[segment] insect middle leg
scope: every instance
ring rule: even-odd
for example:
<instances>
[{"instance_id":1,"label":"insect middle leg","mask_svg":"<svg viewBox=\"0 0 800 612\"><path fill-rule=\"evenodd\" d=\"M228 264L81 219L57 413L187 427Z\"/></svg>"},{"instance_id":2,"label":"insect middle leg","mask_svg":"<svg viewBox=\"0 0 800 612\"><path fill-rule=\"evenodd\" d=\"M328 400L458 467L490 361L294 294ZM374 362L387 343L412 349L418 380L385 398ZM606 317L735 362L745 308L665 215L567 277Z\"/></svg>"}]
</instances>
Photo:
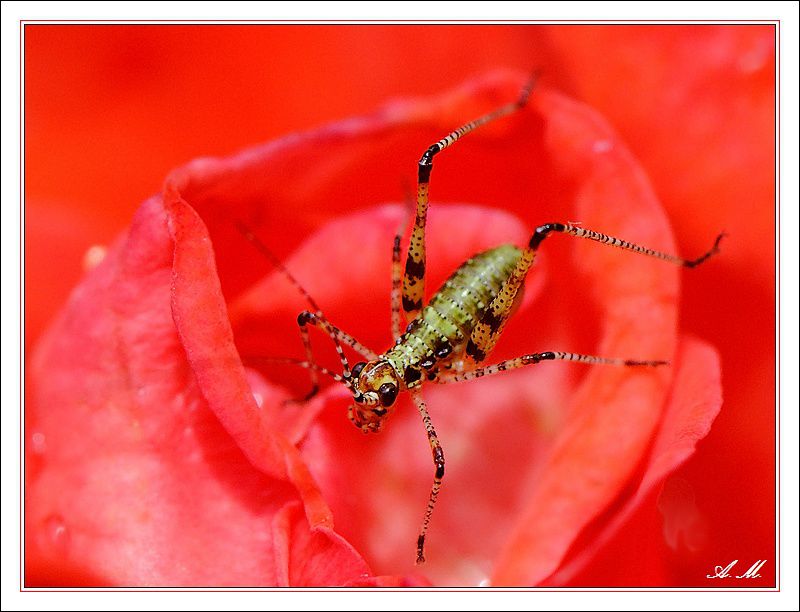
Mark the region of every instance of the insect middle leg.
<instances>
[{"instance_id":1,"label":"insect middle leg","mask_svg":"<svg viewBox=\"0 0 800 612\"><path fill-rule=\"evenodd\" d=\"M515 102L507 104L460 127L429 147L424 153L418 163L418 183L415 219L407 254L403 284L402 305L408 321L415 318L422 308L425 288L426 254L425 230L429 198L429 185L434 156L480 126L523 108L526 104L538 76L534 74L524 88L520 96Z\"/></svg>"},{"instance_id":2,"label":"insect middle leg","mask_svg":"<svg viewBox=\"0 0 800 612\"><path fill-rule=\"evenodd\" d=\"M557 360L596 364L620 366L639 366L652 367L664 365L668 365L669 361L659 360L642 360L610 358L560 351L547 351L528 354L515 358L503 361L497 364L469 369L455 369L436 376L433 381L440 384L446 384L463 381L512 370L550 360Z\"/></svg>"},{"instance_id":3,"label":"insect middle leg","mask_svg":"<svg viewBox=\"0 0 800 612\"><path fill-rule=\"evenodd\" d=\"M401 224L398 228L393 240L392 257L391 313L391 325L392 337L394 341L398 341L402 333L403 324L401 311L402 283L403 282L401 260L401 241L407 225L409 214L413 207L413 203L411 200L411 194L407 192L406 205Z\"/></svg>"},{"instance_id":4,"label":"insect middle leg","mask_svg":"<svg viewBox=\"0 0 800 612\"><path fill-rule=\"evenodd\" d=\"M444 454L433 426L420 388L410 390L411 396L421 415L429 442L435 467L434 479L417 542L417 556L416 563L421 564L425 562L424 553L424 547L426 535L441 486L444 474L445 464Z\"/></svg>"}]
</instances>

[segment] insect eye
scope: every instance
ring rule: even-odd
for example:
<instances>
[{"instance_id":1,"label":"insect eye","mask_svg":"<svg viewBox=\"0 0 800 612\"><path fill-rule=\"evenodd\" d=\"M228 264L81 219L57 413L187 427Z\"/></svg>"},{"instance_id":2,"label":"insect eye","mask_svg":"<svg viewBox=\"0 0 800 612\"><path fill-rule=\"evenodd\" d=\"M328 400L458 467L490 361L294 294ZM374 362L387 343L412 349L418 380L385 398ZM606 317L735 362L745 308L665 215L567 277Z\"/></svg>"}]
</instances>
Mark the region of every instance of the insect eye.
<instances>
[{"instance_id":1,"label":"insect eye","mask_svg":"<svg viewBox=\"0 0 800 612\"><path fill-rule=\"evenodd\" d=\"M394 402L398 393L398 387L392 383L384 383L379 388L378 392L382 406L386 407L391 406Z\"/></svg>"},{"instance_id":2,"label":"insect eye","mask_svg":"<svg viewBox=\"0 0 800 612\"><path fill-rule=\"evenodd\" d=\"M367 363L363 362L357 362L353 367L351 371L351 377L356 378L358 378L361 372Z\"/></svg>"}]
</instances>

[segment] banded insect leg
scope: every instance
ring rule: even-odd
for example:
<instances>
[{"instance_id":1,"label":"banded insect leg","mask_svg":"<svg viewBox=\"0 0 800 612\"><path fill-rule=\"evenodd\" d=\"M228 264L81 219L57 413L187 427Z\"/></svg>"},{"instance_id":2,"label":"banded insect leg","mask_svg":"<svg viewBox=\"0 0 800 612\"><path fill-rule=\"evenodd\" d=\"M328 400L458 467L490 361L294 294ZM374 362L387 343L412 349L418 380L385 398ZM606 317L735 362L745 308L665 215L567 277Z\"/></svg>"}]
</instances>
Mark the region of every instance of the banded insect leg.
<instances>
[{"instance_id":1,"label":"banded insect leg","mask_svg":"<svg viewBox=\"0 0 800 612\"><path fill-rule=\"evenodd\" d=\"M513 300L522 284L527 273L534 261L536 253L544 239L554 232L591 240L625 250L652 257L677 265L693 268L701 264L719 251L719 244L725 234L719 234L708 251L696 259L687 259L645 247L605 234L568 223L549 223L537 227L532 236L527 247L523 249L522 254L515 268L498 294L491 303L482 319L474 328L466 348L466 355L476 362L481 362L492 349L499 338L510 314Z\"/></svg>"},{"instance_id":2,"label":"banded insect leg","mask_svg":"<svg viewBox=\"0 0 800 612\"><path fill-rule=\"evenodd\" d=\"M465 354L467 359L479 363L483 361L496 344L512 312L526 276L535 261L535 252L532 248L524 249L514 269L506 280L498 293L489 305L480 321L476 324L466 345Z\"/></svg>"},{"instance_id":3,"label":"banded insect leg","mask_svg":"<svg viewBox=\"0 0 800 612\"><path fill-rule=\"evenodd\" d=\"M306 355L312 386L311 390L304 397L292 400L292 402L304 402L315 396L319 389L319 378L318 373L322 370L316 363L314 359L307 327L310 323L326 332L333 342L343 368L342 376L348 380L350 376L350 367L342 347L343 342L368 359L375 359L378 355L358 341L352 336L332 325L327 319L317 303L277 256L240 220L235 223L237 229L264 257L268 259L277 270L294 286L309 305L313 311L304 311L299 314L297 320Z\"/></svg>"},{"instance_id":4,"label":"banded insect leg","mask_svg":"<svg viewBox=\"0 0 800 612\"><path fill-rule=\"evenodd\" d=\"M536 251L544 239L554 232L591 240L625 250L649 256L684 267L693 268L701 264L719 251L719 245L725 234L721 233L717 236L712 246L706 253L695 259L687 259L638 245L625 240L569 223L549 223L537 227L530 240L528 248Z\"/></svg>"},{"instance_id":5,"label":"banded insect leg","mask_svg":"<svg viewBox=\"0 0 800 612\"><path fill-rule=\"evenodd\" d=\"M402 294L403 271L401 264L401 241L406 229L410 213L414 206L411 196L410 191L406 190L406 206L404 210L403 219L394 237L392 252L392 274L391 297L391 328L393 341L396 341L401 337L403 326L401 308L402 304L401 300Z\"/></svg>"},{"instance_id":6,"label":"banded insect leg","mask_svg":"<svg viewBox=\"0 0 800 612\"><path fill-rule=\"evenodd\" d=\"M417 556L416 563L421 564L425 562L424 551L425 540L433 511L441 487L445 466L444 454L433 426L420 388L410 390L411 396L421 415L431 449L435 468L434 479L417 542Z\"/></svg>"},{"instance_id":7,"label":"banded insect leg","mask_svg":"<svg viewBox=\"0 0 800 612\"><path fill-rule=\"evenodd\" d=\"M312 388L305 396L290 401L300 403L310 400L319 390L318 372L320 368L316 366L314 358L307 326L312 325L327 333L332 340L343 369L342 376L346 379L350 378L351 370L342 346L342 342L369 360L377 359L378 355L350 335L329 323L320 310L315 313L308 311L303 311L298 316L297 320L306 355L306 361L312 366L308 368L312 382Z\"/></svg>"},{"instance_id":8,"label":"banded insect leg","mask_svg":"<svg viewBox=\"0 0 800 612\"><path fill-rule=\"evenodd\" d=\"M530 365L535 365L543 361L554 360L570 361L591 364L596 364L633 367L653 367L670 364L668 361L658 360L642 360L610 358L560 351L548 351L528 354L488 366L448 371L435 377L434 382L441 384L446 384L474 379L516 369Z\"/></svg>"},{"instance_id":9,"label":"banded insect leg","mask_svg":"<svg viewBox=\"0 0 800 612\"><path fill-rule=\"evenodd\" d=\"M408 249L403 284L402 305L408 321L415 318L422 308L424 295L426 263L426 250L425 231L429 197L429 185L434 156L480 126L516 111L525 106L537 78L534 74L515 102L507 104L460 127L429 147L423 154L418 164L418 184L415 220Z\"/></svg>"}]
</instances>

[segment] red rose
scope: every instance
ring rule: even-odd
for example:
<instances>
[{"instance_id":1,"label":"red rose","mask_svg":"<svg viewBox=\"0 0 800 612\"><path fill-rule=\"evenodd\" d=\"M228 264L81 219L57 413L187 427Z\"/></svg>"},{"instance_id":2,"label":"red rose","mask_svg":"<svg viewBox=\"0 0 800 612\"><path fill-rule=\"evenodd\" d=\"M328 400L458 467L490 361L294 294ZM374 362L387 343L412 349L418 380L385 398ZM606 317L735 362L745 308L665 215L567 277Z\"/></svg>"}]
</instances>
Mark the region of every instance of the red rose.
<instances>
[{"instance_id":1,"label":"red rose","mask_svg":"<svg viewBox=\"0 0 800 612\"><path fill-rule=\"evenodd\" d=\"M287 264L335 323L378 351L387 347L390 237L401 219L401 206L373 204L402 199L402 184L417 153L458 124L515 97L524 77L494 75L433 100L389 104L376 114L264 145L223 160L200 159L169 175L162 194L143 204L129 229L78 288L32 361L29 430L36 443L29 467L26 513L28 561L39 581L114 584L407 584L413 581L413 546L433 470L419 417L409 405L400 410L381 436L365 437L346 421L347 392L333 385L307 406L283 406L282 400L303 390L306 373L244 367L251 356L301 354L293 317L305 304L282 276L257 281L270 268L234 229L239 218L271 244L297 216L365 209L334 221L309 238ZM448 473L429 537L429 564L419 570L436 584L535 584L581 563L663 477L688 457L721 406L718 358L708 344L676 333L680 270L653 260L563 238L549 241L528 306L509 325L494 360L536 350L568 350L624 357L672 359L672 367L648 370L549 364L472 383L429 389L428 402L448 459ZM470 135L436 164L432 192L469 179L471 197L487 206L433 205L430 219L429 282L435 287L459 262L478 250L505 241L524 242L531 226L505 213L506 208L540 220L570 220L662 250L676 251L669 226L642 172L622 142L595 112L543 86L524 111ZM589 525L598 538L574 548Z\"/></svg>"},{"instance_id":2,"label":"red rose","mask_svg":"<svg viewBox=\"0 0 800 612\"><path fill-rule=\"evenodd\" d=\"M651 219L632 229L634 238L691 256L706 249L716 230L728 231L722 254L702 269L684 272L654 266L654 277L678 275L682 284L677 313L681 328L720 350L726 406L693 456L661 484L655 458L674 466L702 434L714 407L698 402L703 416L666 416L696 404L673 396L625 488L580 533L544 584L586 586L737 586L705 579L715 565L768 559L750 586L775 585L775 26L474 27L25 26L25 348L30 349L78 279L82 254L127 224L133 205L155 190L165 170L201 154L226 154L245 145L375 108L383 100L450 89L470 76L513 64L521 73L454 98L404 106L413 117L397 128L397 143L370 142L327 157L309 140L301 166L255 178L270 189L269 201L256 197L260 234L310 288L336 324L382 350L388 338L388 249L398 210L381 204L402 201L420 152L443 132L515 96L522 73L539 66L546 84L534 99L540 104L472 135L438 159L432 182L432 232L438 226L453 235L432 239L430 266L439 279L482 244L526 240L532 226L569 216L590 227L588 216L575 217L576 190L591 175L577 169L561 174L574 148L567 139L558 148L542 141L547 119L556 108L537 99L559 89L597 109L633 151L677 235L647 238ZM287 581L334 583L307 560L339 559L322 565L349 574L362 554L375 573L396 573L412 569L414 539L433 469L414 407L403 405L381 436L363 437L347 421L335 389L302 411L263 411L265 421L232 431L209 407L187 413L178 401L134 436L129 389L107 401L122 364L142 364L131 380L159 381L159 399L182 387L173 375L201 382L198 365L189 367L169 304L155 289L150 299L162 309L159 319L141 297L142 277L130 276L132 254L172 244L155 201L137 215L138 231L76 289L64 314L36 352L26 350L26 585L222 582L216 563L243 579L248 567L265 573L300 557L282 554L291 540L314 573ZM433 517L428 562L413 579L439 583L456 574L476 583L498 567L500 547L512 541L495 578L515 581L506 570L528 565L546 571L575 528L548 532L545 548L527 546L523 507L550 487L571 482L557 476L555 438L579 414L580 384L610 373L549 363L529 371L430 391L429 406L449 459L439 507ZM178 184L178 191L199 213L212 238L235 339L241 352L301 355L295 315L306 306L279 276L271 276L272 297L246 291L270 266L230 226L230 213ZM528 304L515 318L491 360L548 347L604 351L600 337L608 324L587 284L562 295L562 269L621 254L554 236L528 280ZM293 451L260 442L260 455L235 436L261 440L259 426L295 443L323 494L322 506L297 470L267 477L271 457L288 461ZM247 361L247 383L268 405L278 386L307 391L307 375ZM187 476L189 441L175 445L175 415L207 434L199 455L205 468ZM130 341L108 349L110 339L173 339L138 362ZM132 498L105 501L124 481L149 483ZM162 554L166 570L141 579L150 547ZM335 531L312 536L302 509L322 526L331 507ZM503 213L504 223L478 209L447 209L446 203L476 203ZM284 482L284 495L252 504L269 482ZM519 460L519 438L530 447L539 475ZM337 363L321 336L313 342L325 363ZM247 197L242 175L222 190ZM285 536L264 547L265 522ZM398 504L386 488L415 486ZM181 514L187 489L192 499L192 521ZM223 339L220 325L192 326ZM503 426L513 434L510 449L499 443ZM687 375L679 358L665 375ZM114 537L85 526L112 524ZM210 186L214 177L195 169L192 175ZM626 265L645 266L635 255L621 255ZM149 315L139 319L119 316L138 308ZM510 404L503 422L485 421ZM358 256L342 237L355 232ZM596 283L608 277L602 269L587 275ZM530 526L545 530L547 522L531 516ZM396 470L416 461L400 482ZM462 551L460 572L449 562ZM360 552L356 554L336 534L344 535Z\"/></svg>"}]
</instances>

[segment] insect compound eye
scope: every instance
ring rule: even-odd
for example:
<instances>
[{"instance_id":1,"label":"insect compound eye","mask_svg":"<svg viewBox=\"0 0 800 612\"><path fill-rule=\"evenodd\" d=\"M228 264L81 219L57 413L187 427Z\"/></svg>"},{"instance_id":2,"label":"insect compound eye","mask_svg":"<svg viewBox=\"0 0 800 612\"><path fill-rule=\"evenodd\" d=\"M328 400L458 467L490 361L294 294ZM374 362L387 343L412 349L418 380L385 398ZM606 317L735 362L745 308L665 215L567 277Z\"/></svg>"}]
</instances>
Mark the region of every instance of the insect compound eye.
<instances>
[{"instance_id":1,"label":"insect compound eye","mask_svg":"<svg viewBox=\"0 0 800 612\"><path fill-rule=\"evenodd\" d=\"M397 386L392 383L384 383L379 388L378 392L382 406L386 407L392 405L397 397L398 391Z\"/></svg>"},{"instance_id":2,"label":"insect compound eye","mask_svg":"<svg viewBox=\"0 0 800 612\"><path fill-rule=\"evenodd\" d=\"M357 362L353 367L351 371L351 377L354 378L358 378L361 372L365 366L367 362Z\"/></svg>"}]
</instances>

